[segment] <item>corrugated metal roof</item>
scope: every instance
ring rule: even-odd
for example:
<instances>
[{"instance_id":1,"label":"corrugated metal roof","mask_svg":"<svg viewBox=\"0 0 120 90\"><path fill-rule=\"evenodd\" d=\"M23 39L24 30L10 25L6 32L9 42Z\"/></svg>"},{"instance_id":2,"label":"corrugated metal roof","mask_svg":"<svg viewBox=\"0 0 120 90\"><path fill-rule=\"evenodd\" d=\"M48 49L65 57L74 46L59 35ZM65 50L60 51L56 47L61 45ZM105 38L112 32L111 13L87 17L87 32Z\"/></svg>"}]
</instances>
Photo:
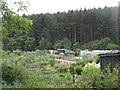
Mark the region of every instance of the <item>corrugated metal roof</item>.
<instances>
[{"instance_id":1,"label":"corrugated metal roof","mask_svg":"<svg viewBox=\"0 0 120 90\"><path fill-rule=\"evenodd\" d=\"M97 55L103 57L106 56L120 56L120 51L116 52L114 54L114 52L102 54Z\"/></svg>"}]
</instances>

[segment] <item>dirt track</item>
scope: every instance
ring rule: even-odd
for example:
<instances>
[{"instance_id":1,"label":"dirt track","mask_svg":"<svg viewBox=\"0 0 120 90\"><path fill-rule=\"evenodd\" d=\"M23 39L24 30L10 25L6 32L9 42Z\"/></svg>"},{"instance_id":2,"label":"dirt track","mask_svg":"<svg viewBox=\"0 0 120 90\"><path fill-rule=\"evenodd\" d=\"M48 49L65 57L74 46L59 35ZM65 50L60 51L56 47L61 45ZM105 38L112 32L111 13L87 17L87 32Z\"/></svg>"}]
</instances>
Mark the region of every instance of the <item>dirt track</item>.
<instances>
[{"instance_id":1,"label":"dirt track","mask_svg":"<svg viewBox=\"0 0 120 90\"><path fill-rule=\"evenodd\" d=\"M66 60L60 59L55 59L61 64L65 64L66 65L76 63L76 62Z\"/></svg>"}]
</instances>

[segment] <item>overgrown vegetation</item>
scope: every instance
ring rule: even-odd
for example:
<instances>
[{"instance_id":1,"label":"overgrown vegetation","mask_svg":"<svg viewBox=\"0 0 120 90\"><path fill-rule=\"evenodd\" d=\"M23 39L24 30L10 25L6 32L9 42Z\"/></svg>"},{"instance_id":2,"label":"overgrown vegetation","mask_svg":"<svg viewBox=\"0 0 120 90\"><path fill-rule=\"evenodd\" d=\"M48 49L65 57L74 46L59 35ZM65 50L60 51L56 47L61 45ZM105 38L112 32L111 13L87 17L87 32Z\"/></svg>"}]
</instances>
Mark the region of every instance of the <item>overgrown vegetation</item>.
<instances>
[{"instance_id":1,"label":"overgrown vegetation","mask_svg":"<svg viewBox=\"0 0 120 90\"><path fill-rule=\"evenodd\" d=\"M107 50L105 49L110 50L118 50L119 49L119 45L114 44L112 40L109 38L103 38L105 39L97 40L92 42L86 43L88 44L83 45L83 49L87 49L96 50Z\"/></svg>"},{"instance_id":2,"label":"overgrown vegetation","mask_svg":"<svg viewBox=\"0 0 120 90\"><path fill-rule=\"evenodd\" d=\"M109 67L107 67L105 71L102 72L101 73L99 64L96 63L96 60L87 60L79 61L75 64L67 65L67 66L56 61L53 65L53 63L50 63L50 59L45 56L27 55L22 54L18 56L22 57L22 61L20 63L20 60L17 64L13 63L16 61L14 55L16 56L18 55L17 53L11 56L11 53L8 54L8 52L4 52L4 56L3 57L4 61L2 67L3 67L2 71L3 75L2 84L3 84L3 88L44 88L85 88L117 88L118 82L118 75L119 73L118 68L114 68L112 72L111 73ZM53 57L54 56L51 56L51 60L54 60ZM73 81L73 74L74 76L74 84ZM10 58L5 58L7 57L12 57ZM12 63L11 61L12 58Z\"/></svg>"},{"instance_id":3,"label":"overgrown vegetation","mask_svg":"<svg viewBox=\"0 0 120 90\"><path fill-rule=\"evenodd\" d=\"M97 50L118 50L120 47L119 45L113 43L113 42L110 38L106 38L99 40L98 40L84 44L85 45L82 45L78 42L72 44L67 38L63 39L64 40L59 40L54 43L54 45L44 38L41 38L43 39L39 42L39 46L35 48L35 42L34 38L30 37L29 37L25 35L26 36L15 37L10 39L9 44L8 42L7 46L3 46L5 47L4 49L12 51L15 50L20 49L18 50L30 51L34 51L38 49L42 50L57 49L59 48L60 49L64 48L65 49L76 51L79 51L84 49Z\"/></svg>"},{"instance_id":4,"label":"overgrown vegetation","mask_svg":"<svg viewBox=\"0 0 120 90\"><path fill-rule=\"evenodd\" d=\"M0 7L0 11L3 17L2 16L2 21L3 23L1 27L2 29L3 47L4 50L1 50L2 54L2 61L0 58L0 62L2 62L2 82L3 88L69 88L111 88L116 88L119 86L118 83L119 70L117 67L112 70L114 71L110 72L109 66L105 71L100 72L99 61L99 57L96 61L96 59L88 60L79 60L75 62L77 63L71 64L61 64L60 61L55 60L62 57L60 56L57 57L53 55L47 56L47 54L43 52L47 49L55 49L60 48L71 49L75 51L78 51L82 49L118 49L119 47L120 46L114 44L110 38L105 38L105 35L99 36L101 35L98 35L100 40L96 40L94 33L90 35L90 41L89 39L85 40L85 36L90 32L84 32L82 31L89 29L87 28L93 26L91 27L93 28L88 31L92 30L93 33L96 27L97 29L99 25L97 22L95 23L90 22L90 25L88 21L94 21L98 18L91 19L95 15L96 9L76 11L78 16L73 19L74 15L74 11L68 11L68 13L67 14L63 13L58 13L53 15L53 16L66 15L64 18L61 16L61 20L57 19L53 19L48 18L49 14L42 15L42 18L40 15L40 23L34 23L37 21L33 20L34 24L31 31L30 30L32 25L32 21L27 18L20 16L15 12L12 11L8 6L7 2L3 0L1 0ZM105 7L104 10L103 19L99 18L99 19L101 22L102 26L100 30L96 29L99 33L102 29L104 35L105 33L104 30L111 25L112 25L111 22L106 22L109 21L110 17L109 17L105 19L105 18L110 12L109 8ZM30 54L26 54L22 51L31 51L35 50L39 52L38 48L39 49L46 49L40 52L45 54L36 55ZM20 2L15 2L15 4L19 4L21 8L17 8L19 9L17 11L21 10L26 9L26 6L24 6L22 1ZM49 37L49 30L57 31L58 30L57 34L53 34ZM77 32L73 34L71 30L73 25L78 28L76 29L72 29ZM65 33L62 35L60 34L58 35L62 29ZM91 13L89 15L88 13L89 19L88 20L87 16L87 12ZM70 34L68 36L70 37L64 36L64 34L67 36L66 32ZM78 32L79 39L75 37ZM76 31L77 30L79 31L78 27L82 27L79 32ZM38 33L38 32L40 28L41 29L42 33ZM83 15L83 17L79 19L79 15ZM45 38L46 36L47 34L49 38ZM106 10L109 11L106 15L106 13ZM66 21L67 19L67 22L60 22L62 21ZM57 37L59 38L54 38L54 35ZM103 11L101 10L103 9L97 9L98 10ZM32 19L30 15L28 17ZM104 23L101 20L105 20ZM39 24L38 27L35 25ZM38 30L39 25L41 25L40 27ZM54 20L57 22L55 24ZM45 29L44 33L43 35L43 29L44 31ZM85 19L85 22L82 21ZM79 22L82 22L81 25ZM111 35L110 33L108 36ZM1 47L2 45L2 44L0 44ZM103 25L106 24L106 26ZM68 21L71 20L73 21ZM80 34L82 33L83 35ZM74 36L75 38L72 37ZM51 40L54 39L56 40Z\"/></svg>"}]
</instances>

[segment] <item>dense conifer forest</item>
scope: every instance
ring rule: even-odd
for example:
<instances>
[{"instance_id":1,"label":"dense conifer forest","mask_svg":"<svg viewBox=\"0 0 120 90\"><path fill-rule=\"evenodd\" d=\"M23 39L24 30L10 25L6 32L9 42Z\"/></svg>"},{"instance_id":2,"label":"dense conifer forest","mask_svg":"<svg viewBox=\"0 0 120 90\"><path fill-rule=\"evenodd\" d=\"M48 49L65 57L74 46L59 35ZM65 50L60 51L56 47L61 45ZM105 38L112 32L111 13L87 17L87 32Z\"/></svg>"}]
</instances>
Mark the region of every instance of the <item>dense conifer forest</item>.
<instances>
[{"instance_id":1,"label":"dense conifer forest","mask_svg":"<svg viewBox=\"0 0 120 90\"><path fill-rule=\"evenodd\" d=\"M37 46L38 44L38 43L43 37L53 43L58 40L61 40L65 38L68 38L72 43L77 42L81 43L82 44L92 41L96 40L100 40L100 39L108 37L112 39L115 43L117 38L116 36L117 34L117 27L118 29L117 22L117 11L118 13L117 7L104 7L103 9L99 8L98 9L94 8L95 9L91 9L85 10L87 9L81 10L83 9L79 10L72 11L74 10L70 10L67 12L59 12L52 14L47 13L45 14L35 14L27 16L24 15L24 17L28 17L28 18L33 20L33 25L32 29L29 34L30 35L34 38L35 38L36 44Z\"/></svg>"},{"instance_id":2,"label":"dense conifer forest","mask_svg":"<svg viewBox=\"0 0 120 90\"><path fill-rule=\"evenodd\" d=\"M106 38L110 38L113 42L113 43L117 44L118 30L118 7L107 7L107 6L103 8L84 9L83 11L82 9L73 11L74 10L70 10L67 12L59 12L52 14L48 13L42 14L43 13L39 14L25 15L25 14L22 16L31 19L33 22L32 29L26 34L17 36L13 33L15 32L9 34L9 40L5 39L4 41L5 47L5 49L9 49L9 46L16 46L16 49L20 49L18 47L22 45L22 47L19 47L23 50L29 50L31 49L26 49L24 48L29 47L25 45L28 44L29 44L34 48L32 50L37 49L41 49L40 46L41 48L40 42L45 41L43 42L47 42L47 44L42 46L44 46L48 47L44 49L54 49L54 47L53 47L56 42L57 41L64 40L65 38L69 40L71 42L71 46L75 43L80 43L78 44L83 45L90 42L103 39ZM17 44L15 43L10 44L12 43L10 42L18 42ZM25 43L24 40L27 40ZM31 44L29 43L33 43Z\"/></svg>"}]
</instances>

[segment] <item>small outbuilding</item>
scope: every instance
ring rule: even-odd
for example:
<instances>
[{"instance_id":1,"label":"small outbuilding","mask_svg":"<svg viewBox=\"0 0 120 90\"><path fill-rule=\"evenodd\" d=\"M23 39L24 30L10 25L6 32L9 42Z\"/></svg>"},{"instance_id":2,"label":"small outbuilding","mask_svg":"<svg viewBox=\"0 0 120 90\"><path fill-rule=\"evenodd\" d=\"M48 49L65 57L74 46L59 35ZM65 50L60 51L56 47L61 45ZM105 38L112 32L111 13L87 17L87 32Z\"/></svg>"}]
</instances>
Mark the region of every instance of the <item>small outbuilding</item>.
<instances>
[{"instance_id":1,"label":"small outbuilding","mask_svg":"<svg viewBox=\"0 0 120 90\"><path fill-rule=\"evenodd\" d=\"M100 65L101 71L105 69L109 64L110 66L110 67L111 72L114 67L115 69L116 64L120 63L120 52L119 51L115 53L109 53L101 54L97 55L100 57Z\"/></svg>"}]
</instances>

